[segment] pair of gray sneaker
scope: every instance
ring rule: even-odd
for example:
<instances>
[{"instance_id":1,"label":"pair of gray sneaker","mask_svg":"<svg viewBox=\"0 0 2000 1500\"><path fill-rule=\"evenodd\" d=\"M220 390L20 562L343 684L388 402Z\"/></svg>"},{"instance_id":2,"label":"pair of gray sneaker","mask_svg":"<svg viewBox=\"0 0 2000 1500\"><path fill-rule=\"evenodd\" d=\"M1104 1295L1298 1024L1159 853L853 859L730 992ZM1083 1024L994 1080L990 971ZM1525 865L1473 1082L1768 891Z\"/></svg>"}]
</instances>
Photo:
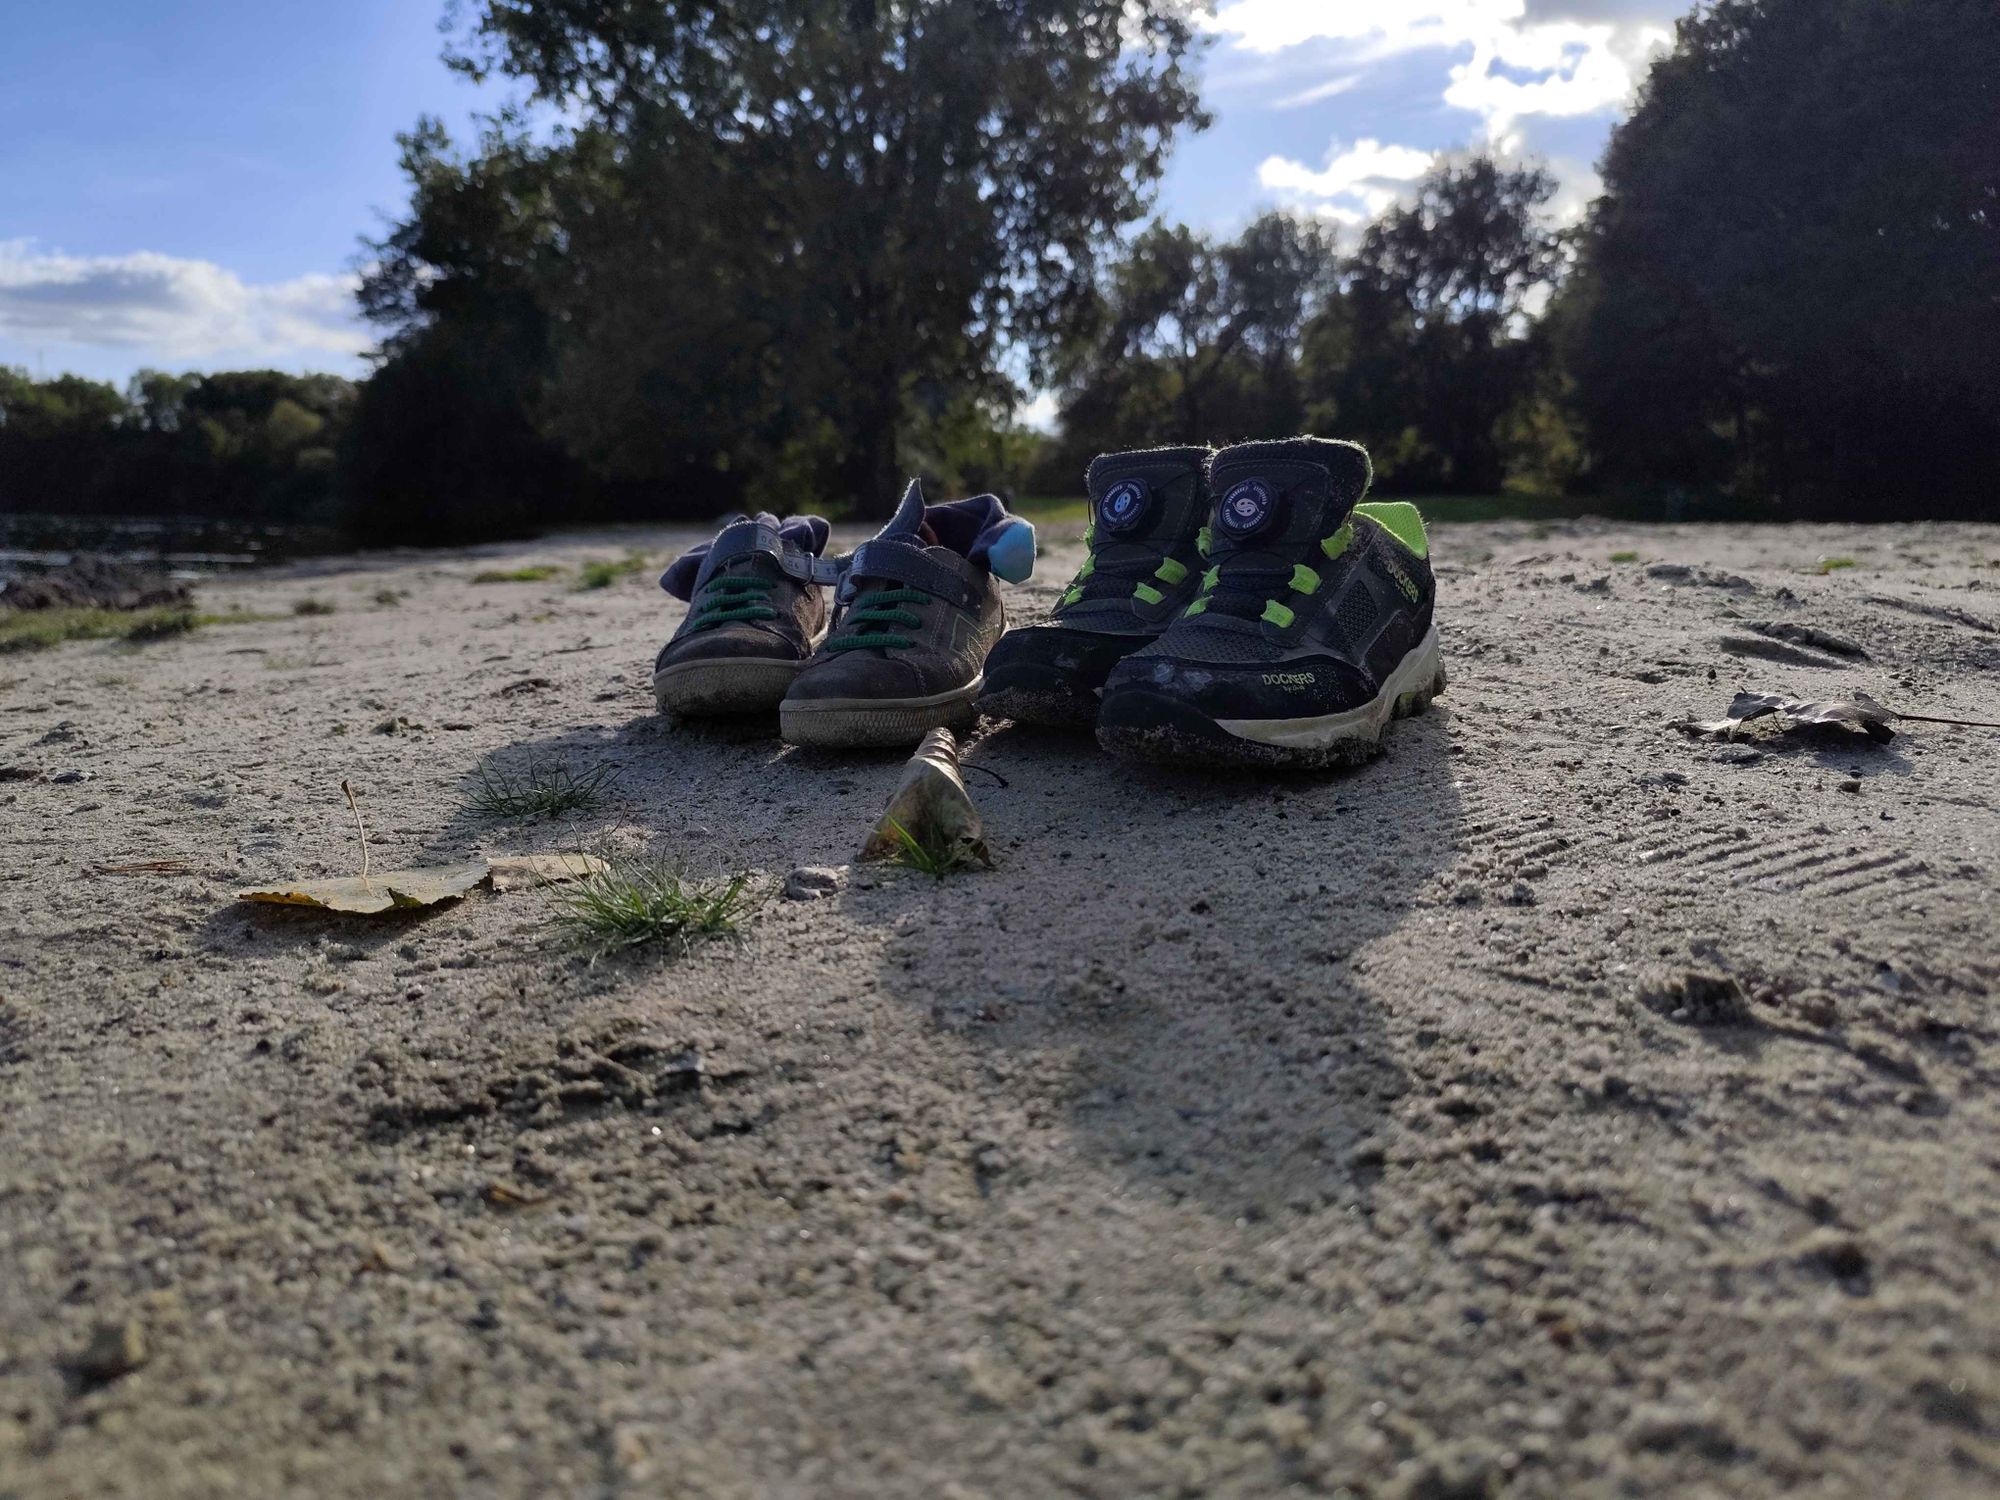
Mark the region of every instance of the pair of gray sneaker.
<instances>
[{"instance_id":1,"label":"pair of gray sneaker","mask_svg":"<svg viewBox=\"0 0 2000 1500\"><path fill-rule=\"evenodd\" d=\"M768 513L737 520L668 567L660 582L669 594L688 603L688 614L655 659L654 690L660 712L680 718L778 712L784 740L805 746L854 747L913 745L934 728L968 729L974 721L986 659L1007 625L996 580L1025 581L1034 566L1034 530L990 494L932 506L913 481L889 524L847 558L828 558L829 524L817 515L780 519Z\"/></svg>"}]
</instances>

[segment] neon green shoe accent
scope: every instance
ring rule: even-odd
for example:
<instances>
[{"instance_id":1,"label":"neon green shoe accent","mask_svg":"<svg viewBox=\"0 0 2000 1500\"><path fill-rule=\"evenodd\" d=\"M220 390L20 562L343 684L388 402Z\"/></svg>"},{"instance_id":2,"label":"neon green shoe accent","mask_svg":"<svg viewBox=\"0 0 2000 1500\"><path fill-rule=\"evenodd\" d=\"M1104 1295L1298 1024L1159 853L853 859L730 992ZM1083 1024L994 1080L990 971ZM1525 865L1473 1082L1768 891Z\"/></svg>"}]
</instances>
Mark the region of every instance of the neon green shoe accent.
<instances>
[{"instance_id":1,"label":"neon green shoe accent","mask_svg":"<svg viewBox=\"0 0 2000 1500\"><path fill-rule=\"evenodd\" d=\"M1295 565L1290 587L1294 592L1305 594L1315 593L1320 587L1322 582L1321 576L1311 568L1303 564Z\"/></svg>"},{"instance_id":2,"label":"neon green shoe accent","mask_svg":"<svg viewBox=\"0 0 2000 1500\"><path fill-rule=\"evenodd\" d=\"M1218 587L1220 570L1219 565L1209 568L1204 572L1202 582L1202 592L1207 593Z\"/></svg>"},{"instance_id":3,"label":"neon green shoe accent","mask_svg":"<svg viewBox=\"0 0 2000 1500\"><path fill-rule=\"evenodd\" d=\"M1141 583L1135 586L1135 597L1147 603L1156 605L1162 602L1164 598L1162 592L1145 583Z\"/></svg>"},{"instance_id":4,"label":"neon green shoe accent","mask_svg":"<svg viewBox=\"0 0 2000 1500\"><path fill-rule=\"evenodd\" d=\"M1073 585L1063 595L1060 601L1060 606L1067 606L1078 602L1082 597L1082 588Z\"/></svg>"},{"instance_id":5,"label":"neon green shoe accent","mask_svg":"<svg viewBox=\"0 0 2000 1500\"><path fill-rule=\"evenodd\" d=\"M1162 561L1156 571L1155 576L1169 585L1177 585L1187 577L1188 571L1185 565L1174 559L1168 558Z\"/></svg>"},{"instance_id":6,"label":"neon green shoe accent","mask_svg":"<svg viewBox=\"0 0 2000 1500\"><path fill-rule=\"evenodd\" d=\"M1205 558L1209 556L1212 548L1213 539L1211 527L1203 526L1197 532L1197 544L1200 555Z\"/></svg>"},{"instance_id":7,"label":"neon green shoe accent","mask_svg":"<svg viewBox=\"0 0 2000 1500\"><path fill-rule=\"evenodd\" d=\"M1283 627L1288 627L1294 623L1295 617L1294 611L1274 600L1267 602L1262 617L1264 621Z\"/></svg>"},{"instance_id":8,"label":"neon green shoe accent","mask_svg":"<svg viewBox=\"0 0 2000 1500\"><path fill-rule=\"evenodd\" d=\"M1081 582L1089 578L1094 573L1095 559L1093 554L1085 559L1076 576L1076 581Z\"/></svg>"},{"instance_id":9,"label":"neon green shoe accent","mask_svg":"<svg viewBox=\"0 0 2000 1500\"><path fill-rule=\"evenodd\" d=\"M1329 560L1337 560L1349 550L1353 541L1353 529L1351 520L1346 522L1333 534L1323 539L1320 544L1321 549Z\"/></svg>"},{"instance_id":10,"label":"neon green shoe accent","mask_svg":"<svg viewBox=\"0 0 2000 1500\"><path fill-rule=\"evenodd\" d=\"M1208 607L1208 600L1203 597L1195 600L1189 605L1183 613L1183 618L1205 613Z\"/></svg>"},{"instance_id":11,"label":"neon green shoe accent","mask_svg":"<svg viewBox=\"0 0 2000 1500\"><path fill-rule=\"evenodd\" d=\"M1424 523L1416 506L1407 502L1365 502L1354 506L1355 512L1376 521L1418 558L1428 558L1428 538Z\"/></svg>"}]
</instances>

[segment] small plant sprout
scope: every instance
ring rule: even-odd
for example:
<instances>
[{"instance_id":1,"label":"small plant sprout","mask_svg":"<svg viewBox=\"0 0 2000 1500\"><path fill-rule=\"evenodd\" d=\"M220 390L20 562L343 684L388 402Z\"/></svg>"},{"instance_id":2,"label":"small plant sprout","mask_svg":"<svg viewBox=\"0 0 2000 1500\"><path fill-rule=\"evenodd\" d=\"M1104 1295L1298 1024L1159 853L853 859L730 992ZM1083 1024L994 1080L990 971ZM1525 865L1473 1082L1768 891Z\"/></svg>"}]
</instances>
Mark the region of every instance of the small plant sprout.
<instances>
[{"instance_id":1,"label":"small plant sprout","mask_svg":"<svg viewBox=\"0 0 2000 1500\"><path fill-rule=\"evenodd\" d=\"M577 775L560 762L531 758L517 769L482 767L469 797L472 809L490 817L551 817L595 806L618 775L618 768L606 762Z\"/></svg>"},{"instance_id":2,"label":"small plant sprout","mask_svg":"<svg viewBox=\"0 0 2000 1500\"><path fill-rule=\"evenodd\" d=\"M644 570L649 562L643 554L633 553L615 561L593 560L582 564L577 585L578 590L594 590L608 587L621 578Z\"/></svg>"},{"instance_id":3,"label":"small plant sprout","mask_svg":"<svg viewBox=\"0 0 2000 1500\"><path fill-rule=\"evenodd\" d=\"M915 835L898 820L889 817L883 822L896 846L882 863L928 875L941 883L950 874L983 867L979 856L962 840L926 842Z\"/></svg>"},{"instance_id":4,"label":"small plant sprout","mask_svg":"<svg viewBox=\"0 0 2000 1500\"><path fill-rule=\"evenodd\" d=\"M707 882L689 880L679 870L653 860L613 860L576 883L550 893L559 927L573 940L598 956L658 943L682 955L700 941L736 933L753 908L747 873Z\"/></svg>"},{"instance_id":5,"label":"small plant sprout","mask_svg":"<svg viewBox=\"0 0 2000 1500\"><path fill-rule=\"evenodd\" d=\"M508 569L489 569L476 573L471 580L474 584L529 583L545 581L564 571L558 564L537 564Z\"/></svg>"}]
</instances>

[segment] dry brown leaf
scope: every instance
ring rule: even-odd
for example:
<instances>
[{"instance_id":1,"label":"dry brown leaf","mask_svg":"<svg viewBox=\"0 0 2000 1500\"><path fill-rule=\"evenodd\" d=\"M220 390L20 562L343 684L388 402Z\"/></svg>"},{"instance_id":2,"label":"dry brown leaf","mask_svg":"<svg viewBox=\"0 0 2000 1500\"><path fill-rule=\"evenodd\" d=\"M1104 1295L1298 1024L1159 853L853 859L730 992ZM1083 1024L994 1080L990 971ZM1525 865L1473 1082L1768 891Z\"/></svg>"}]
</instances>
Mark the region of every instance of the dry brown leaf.
<instances>
[{"instance_id":1,"label":"dry brown leaf","mask_svg":"<svg viewBox=\"0 0 2000 1500\"><path fill-rule=\"evenodd\" d=\"M483 861L377 873L366 876L313 880L238 892L238 899L251 902L303 906L354 914L376 914L392 910L421 908L460 898L489 878L489 866Z\"/></svg>"},{"instance_id":2,"label":"dry brown leaf","mask_svg":"<svg viewBox=\"0 0 2000 1500\"><path fill-rule=\"evenodd\" d=\"M1856 693L1846 700L1809 701L1788 699L1778 695L1739 692L1731 704L1729 715L1732 720L1743 722L1771 715L1781 715L1799 725L1818 727L1842 726L1859 730L1878 741L1886 741L1894 737L1890 723L1898 716L1864 693Z\"/></svg>"},{"instance_id":3,"label":"dry brown leaf","mask_svg":"<svg viewBox=\"0 0 2000 1500\"><path fill-rule=\"evenodd\" d=\"M1739 691L1731 704L1728 718L1716 721L1682 721L1673 726L1693 736L1734 740L1744 724L1775 715L1789 721L1782 730L1837 728L1854 729L1881 743L1893 738L1892 722L1911 722L1963 727L2000 729L2000 723L1904 713L1889 709L1865 693L1855 693L1846 699L1810 701Z\"/></svg>"},{"instance_id":4,"label":"dry brown leaf","mask_svg":"<svg viewBox=\"0 0 2000 1500\"><path fill-rule=\"evenodd\" d=\"M1730 705L1728 717L1718 721L1686 721L1675 726L1692 735L1734 740L1745 724L1776 715L1788 721L1782 730L1840 728L1855 729L1882 743L1894 738L1890 722L1900 717L1864 693L1855 693L1849 699L1813 701L1789 699L1780 695L1739 692Z\"/></svg>"},{"instance_id":5,"label":"dry brown leaf","mask_svg":"<svg viewBox=\"0 0 2000 1500\"><path fill-rule=\"evenodd\" d=\"M494 857L488 863L494 890L503 892L530 886L568 882L606 874L610 867L605 860L597 856L576 852Z\"/></svg>"}]
</instances>

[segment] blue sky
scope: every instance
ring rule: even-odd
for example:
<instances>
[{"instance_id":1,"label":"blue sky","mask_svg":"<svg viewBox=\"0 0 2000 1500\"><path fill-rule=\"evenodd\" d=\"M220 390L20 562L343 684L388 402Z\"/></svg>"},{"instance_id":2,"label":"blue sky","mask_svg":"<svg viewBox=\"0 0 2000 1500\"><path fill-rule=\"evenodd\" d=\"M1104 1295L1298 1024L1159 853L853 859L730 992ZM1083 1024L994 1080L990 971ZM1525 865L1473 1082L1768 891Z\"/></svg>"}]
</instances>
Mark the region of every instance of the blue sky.
<instances>
[{"instance_id":1,"label":"blue sky","mask_svg":"<svg viewBox=\"0 0 2000 1500\"><path fill-rule=\"evenodd\" d=\"M66 5L9 0L0 38L0 161L0 363L122 380L138 368L273 367L361 372L370 336L352 312L352 274L362 243L404 201L393 136L430 112L457 130L489 96L449 73L439 60L442 0L72 0ZM1591 167L1643 68L1686 0L1219 0L1203 67L1215 128L1181 143L1159 199L1162 214L1225 232L1265 207L1282 206L1352 226L1396 199L1438 150L1483 145L1548 160L1565 182L1558 212L1573 216L1596 186Z\"/></svg>"}]
</instances>

